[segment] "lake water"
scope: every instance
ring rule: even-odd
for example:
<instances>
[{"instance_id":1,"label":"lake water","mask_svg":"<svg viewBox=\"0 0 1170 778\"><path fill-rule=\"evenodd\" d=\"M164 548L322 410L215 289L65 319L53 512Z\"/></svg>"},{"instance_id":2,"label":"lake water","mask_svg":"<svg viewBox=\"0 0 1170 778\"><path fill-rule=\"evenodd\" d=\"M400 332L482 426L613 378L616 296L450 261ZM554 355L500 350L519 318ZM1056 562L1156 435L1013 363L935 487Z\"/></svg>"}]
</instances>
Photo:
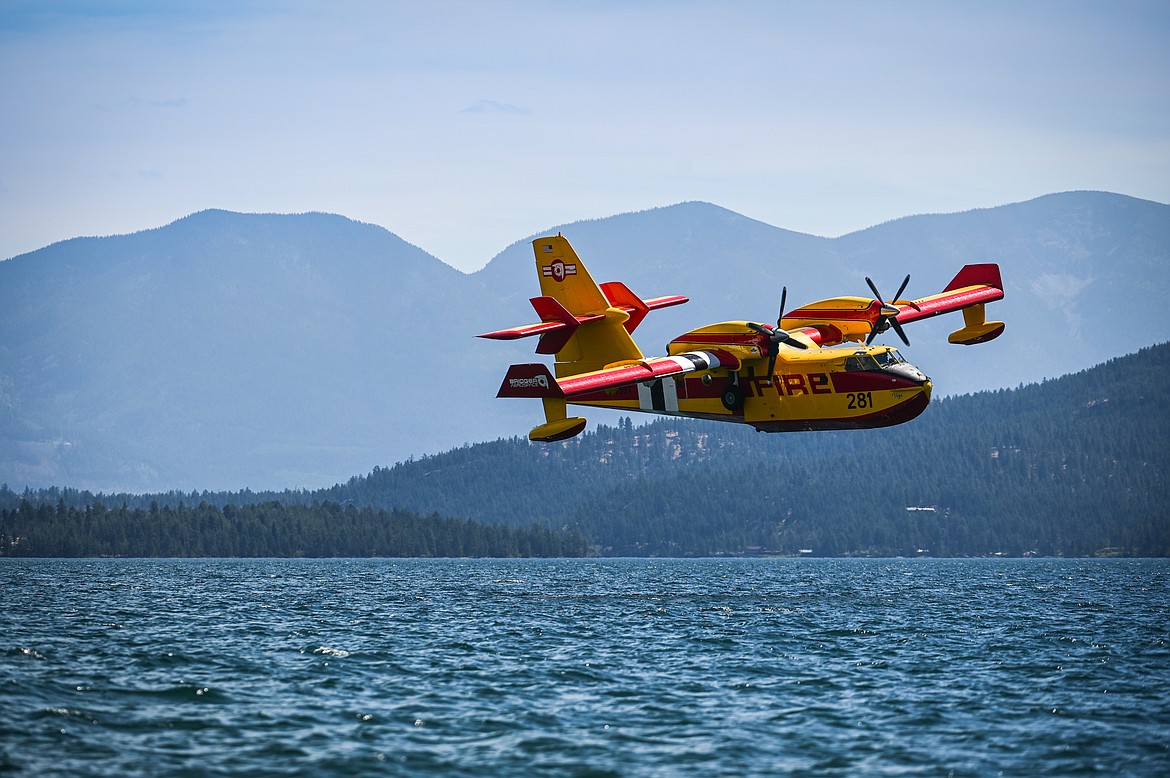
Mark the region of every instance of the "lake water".
<instances>
[{"instance_id":1,"label":"lake water","mask_svg":"<svg viewBox=\"0 0 1170 778\"><path fill-rule=\"evenodd\" d=\"M1170 775L1170 560L28 560L0 559L0 775L429 775L482 776L839 775Z\"/></svg>"}]
</instances>

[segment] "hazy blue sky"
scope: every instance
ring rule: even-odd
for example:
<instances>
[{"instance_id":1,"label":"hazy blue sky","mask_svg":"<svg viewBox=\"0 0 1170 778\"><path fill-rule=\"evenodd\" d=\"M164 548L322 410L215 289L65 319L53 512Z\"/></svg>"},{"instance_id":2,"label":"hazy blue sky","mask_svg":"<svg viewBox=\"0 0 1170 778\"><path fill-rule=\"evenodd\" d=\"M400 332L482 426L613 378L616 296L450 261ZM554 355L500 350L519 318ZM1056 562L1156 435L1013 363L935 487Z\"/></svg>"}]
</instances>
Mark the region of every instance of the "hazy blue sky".
<instances>
[{"instance_id":1,"label":"hazy blue sky","mask_svg":"<svg viewBox=\"0 0 1170 778\"><path fill-rule=\"evenodd\" d=\"M136 232L209 207L251 212L327 211L382 225L458 268L476 269L511 242L557 224L699 198L786 229L833 236L913 213L957 211L1018 201L1054 191L1097 188L1170 203L1170 2L665 2L348 2L333 0L63 2L0 0L0 257L9 257L71 236Z\"/></svg>"}]
</instances>

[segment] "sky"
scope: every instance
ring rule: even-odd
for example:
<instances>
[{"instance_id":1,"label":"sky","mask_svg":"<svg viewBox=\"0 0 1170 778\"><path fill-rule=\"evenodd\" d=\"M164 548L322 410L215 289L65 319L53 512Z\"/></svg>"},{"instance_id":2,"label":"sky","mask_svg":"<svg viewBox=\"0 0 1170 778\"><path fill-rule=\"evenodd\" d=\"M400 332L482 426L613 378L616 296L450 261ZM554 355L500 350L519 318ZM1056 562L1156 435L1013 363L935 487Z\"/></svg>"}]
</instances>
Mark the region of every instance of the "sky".
<instances>
[{"instance_id":1,"label":"sky","mask_svg":"<svg viewBox=\"0 0 1170 778\"><path fill-rule=\"evenodd\" d=\"M160 226L206 208L268 213L329 212L380 225L463 271L477 270L509 244L557 225L695 200L710 202L781 228L833 237L907 215L961 211L1016 202L1053 192L1092 188L1170 203L1170 1L852 2L496 0L492 2L297 0L98 1L0 0L0 259L73 237L127 233Z\"/></svg>"}]
</instances>

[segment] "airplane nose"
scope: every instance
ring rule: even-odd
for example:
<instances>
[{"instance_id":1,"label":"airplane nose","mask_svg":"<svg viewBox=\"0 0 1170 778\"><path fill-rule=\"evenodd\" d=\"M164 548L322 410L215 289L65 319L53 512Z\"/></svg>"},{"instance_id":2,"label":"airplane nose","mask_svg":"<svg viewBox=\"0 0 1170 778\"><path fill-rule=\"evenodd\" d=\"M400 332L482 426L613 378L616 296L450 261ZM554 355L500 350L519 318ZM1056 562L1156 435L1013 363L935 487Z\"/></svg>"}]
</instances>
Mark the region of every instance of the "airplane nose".
<instances>
[{"instance_id":1,"label":"airplane nose","mask_svg":"<svg viewBox=\"0 0 1170 778\"><path fill-rule=\"evenodd\" d=\"M909 363L896 364L886 368L887 372L922 386L929 386L930 379L917 367Z\"/></svg>"}]
</instances>

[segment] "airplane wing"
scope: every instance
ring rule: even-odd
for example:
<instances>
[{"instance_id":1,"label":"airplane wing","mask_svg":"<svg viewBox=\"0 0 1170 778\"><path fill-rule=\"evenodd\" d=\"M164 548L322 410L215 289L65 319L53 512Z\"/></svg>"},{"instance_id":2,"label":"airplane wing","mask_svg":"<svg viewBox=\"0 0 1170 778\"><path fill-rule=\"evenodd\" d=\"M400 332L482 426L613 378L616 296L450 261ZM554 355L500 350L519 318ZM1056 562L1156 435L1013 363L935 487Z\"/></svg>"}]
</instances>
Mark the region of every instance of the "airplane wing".
<instances>
[{"instance_id":1,"label":"airplane wing","mask_svg":"<svg viewBox=\"0 0 1170 778\"><path fill-rule=\"evenodd\" d=\"M652 358L616 365L595 371L568 376L558 379L553 376L546 365L539 363L511 365L496 397L547 398L570 399L605 390L623 387L697 371L717 369L721 363L717 355L710 352L687 352L675 356Z\"/></svg>"},{"instance_id":2,"label":"airplane wing","mask_svg":"<svg viewBox=\"0 0 1170 778\"><path fill-rule=\"evenodd\" d=\"M972 264L964 266L941 293L909 302L896 300L893 306L898 307L897 322L903 324L955 311L962 310L964 315L964 327L952 333L947 339L952 343L970 345L989 341L1001 334L1005 326L1003 322L986 322L984 307L987 303L1003 299L1004 295L999 266L995 264Z\"/></svg>"},{"instance_id":3,"label":"airplane wing","mask_svg":"<svg viewBox=\"0 0 1170 778\"><path fill-rule=\"evenodd\" d=\"M911 302L897 301L893 304L899 309L898 321L903 324L973 306L1003 299L1004 295L999 268L997 264L975 264L964 266L942 293L925 297Z\"/></svg>"},{"instance_id":4,"label":"airplane wing","mask_svg":"<svg viewBox=\"0 0 1170 778\"><path fill-rule=\"evenodd\" d=\"M1005 297L999 269L997 264L973 264L964 266L941 293L914 300L896 300L887 304L876 298L842 297L812 303L783 315L782 326L789 333L800 333L819 345L834 345L848 341L872 341L873 335L891 326L905 339L901 325L955 311L963 311L965 326L949 336L950 342L964 344L982 343L997 337L1004 329L1003 322L985 322L984 305Z\"/></svg>"}]
</instances>

